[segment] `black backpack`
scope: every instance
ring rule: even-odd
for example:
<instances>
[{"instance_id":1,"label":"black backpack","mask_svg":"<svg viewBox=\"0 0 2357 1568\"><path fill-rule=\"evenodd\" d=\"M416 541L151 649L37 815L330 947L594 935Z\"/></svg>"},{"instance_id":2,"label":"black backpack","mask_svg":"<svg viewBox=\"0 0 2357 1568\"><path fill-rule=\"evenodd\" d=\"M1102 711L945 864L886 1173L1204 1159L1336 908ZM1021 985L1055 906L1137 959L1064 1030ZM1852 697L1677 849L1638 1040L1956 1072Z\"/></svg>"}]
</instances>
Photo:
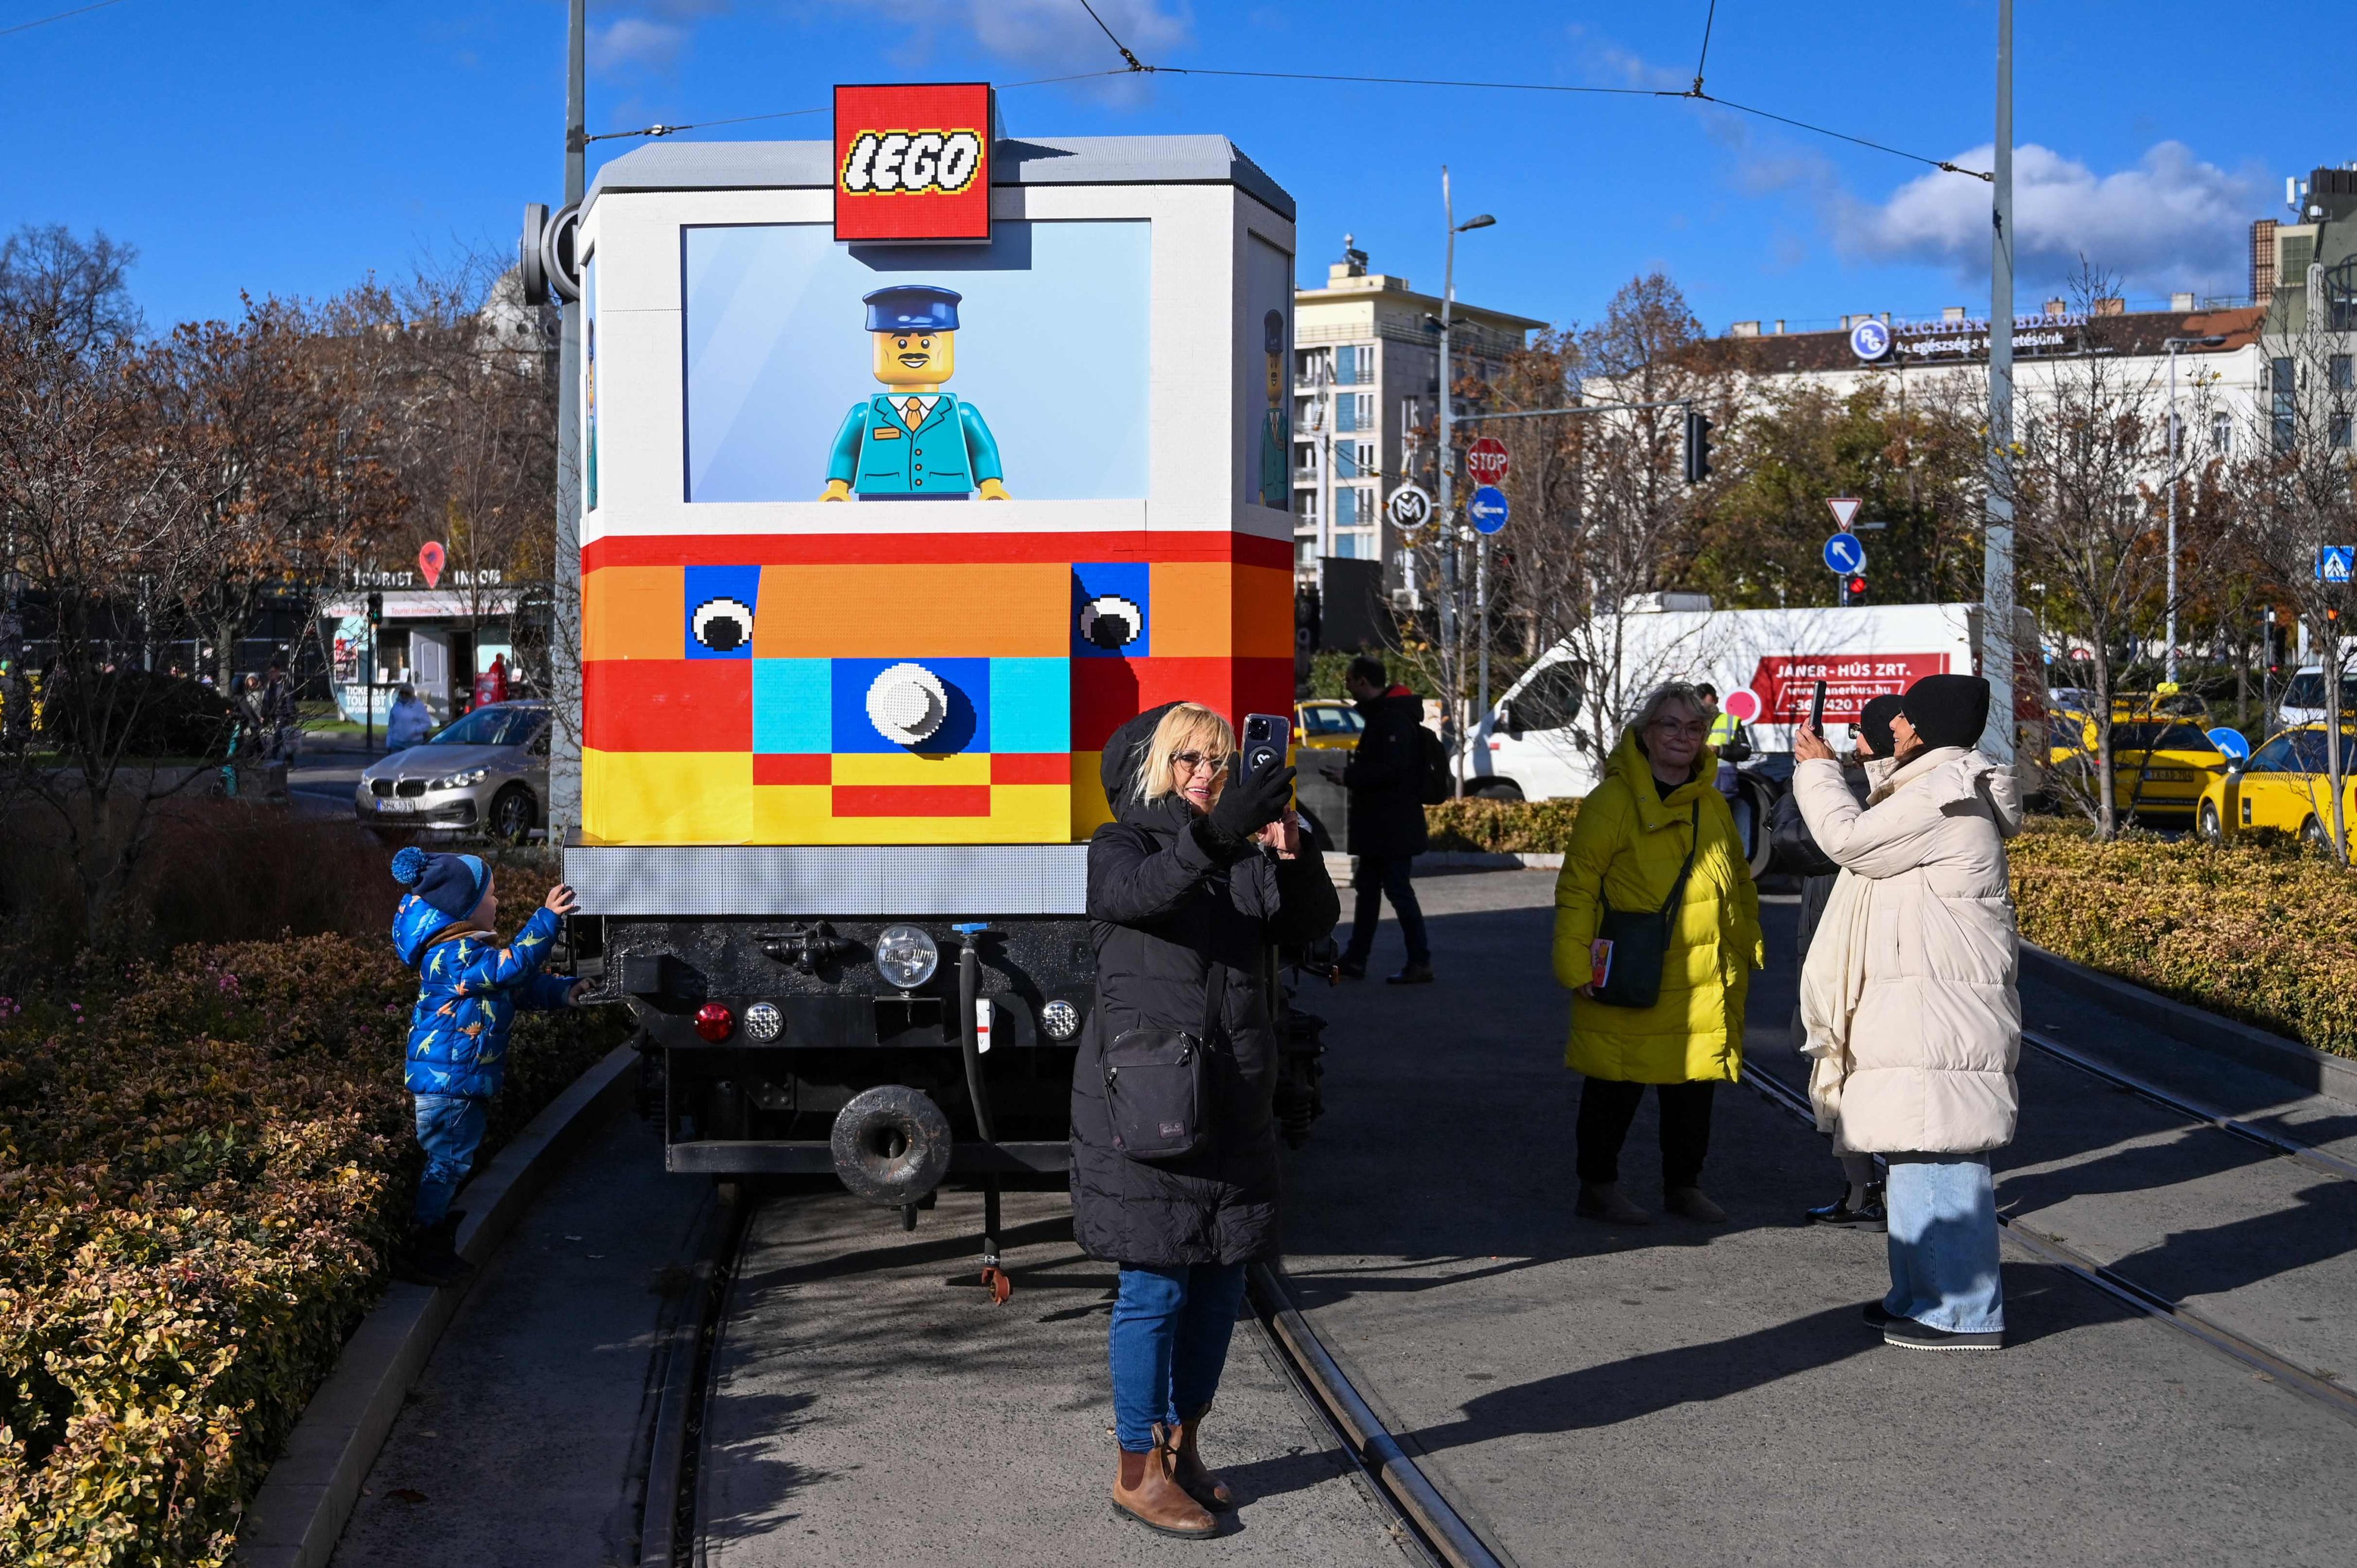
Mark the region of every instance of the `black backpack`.
<instances>
[{"instance_id":1,"label":"black backpack","mask_svg":"<svg viewBox=\"0 0 2357 1568\"><path fill-rule=\"evenodd\" d=\"M1448 755L1439 735L1419 723L1414 728L1420 766L1420 802L1428 806L1444 802L1453 797L1454 782Z\"/></svg>"}]
</instances>

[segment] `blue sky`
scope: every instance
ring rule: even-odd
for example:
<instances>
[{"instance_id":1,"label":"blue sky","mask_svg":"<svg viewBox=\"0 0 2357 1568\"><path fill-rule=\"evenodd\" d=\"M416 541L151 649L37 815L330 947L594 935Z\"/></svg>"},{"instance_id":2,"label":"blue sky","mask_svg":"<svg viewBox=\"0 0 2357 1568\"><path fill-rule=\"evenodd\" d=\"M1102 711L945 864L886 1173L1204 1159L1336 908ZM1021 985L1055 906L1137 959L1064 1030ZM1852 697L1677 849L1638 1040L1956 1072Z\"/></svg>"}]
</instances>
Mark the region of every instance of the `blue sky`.
<instances>
[{"instance_id":1,"label":"blue sky","mask_svg":"<svg viewBox=\"0 0 2357 1568\"><path fill-rule=\"evenodd\" d=\"M0 124L17 152L0 175L0 221L99 226L141 249L133 284L152 324L236 312L240 292L318 295L463 243L508 247L522 203L560 194L564 13L562 0L121 0L48 26L0 34ZM1438 167L1454 167L1460 210L1499 218L1459 247L1459 296L1558 322L1592 319L1620 282L1658 266L1680 281L1706 325L1782 316L1796 328L1855 310L1920 313L1986 299L1986 186L1907 161L1689 102L1641 98L1135 76L1006 91L1002 112L1014 134L1227 133L1300 200L1303 277L1318 279L1351 231L1381 269L1436 285L1441 252ZM2020 5L2017 49L2025 299L2050 289L2081 252L2126 275L2130 294L2243 293L2245 224L2279 212L2284 176L2357 156L2327 84L2338 56L2228 30L2215 6L2158 0L2135 7L2051 0ZM826 0L596 0L589 96L592 131L824 106L833 81L985 78L1005 84L1117 63L1077 0L940 0L912 7ZM1692 79L1707 0L1415 5L1384 0L1107 0L1098 7L1144 59L1176 66L1682 88ZM1989 142L1995 0L1720 2L1706 76L1712 92L1933 156L1963 159ZM823 137L827 120L819 114L697 133L712 137ZM0 0L0 30L69 8L76 0Z\"/></svg>"}]
</instances>

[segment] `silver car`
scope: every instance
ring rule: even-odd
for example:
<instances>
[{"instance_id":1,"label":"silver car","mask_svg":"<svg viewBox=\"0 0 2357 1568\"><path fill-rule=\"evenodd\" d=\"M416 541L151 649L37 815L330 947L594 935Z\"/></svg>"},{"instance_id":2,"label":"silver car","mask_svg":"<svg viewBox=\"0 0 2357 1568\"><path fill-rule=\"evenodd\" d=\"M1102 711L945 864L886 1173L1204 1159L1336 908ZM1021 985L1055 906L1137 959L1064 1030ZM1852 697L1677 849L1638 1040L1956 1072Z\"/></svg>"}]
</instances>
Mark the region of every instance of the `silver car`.
<instances>
[{"instance_id":1,"label":"silver car","mask_svg":"<svg viewBox=\"0 0 2357 1568\"><path fill-rule=\"evenodd\" d=\"M439 730L422 744L389 755L362 770L355 796L356 815L365 822L440 831L479 832L519 843L544 822L548 783L550 719L544 703L512 702L480 706Z\"/></svg>"}]
</instances>

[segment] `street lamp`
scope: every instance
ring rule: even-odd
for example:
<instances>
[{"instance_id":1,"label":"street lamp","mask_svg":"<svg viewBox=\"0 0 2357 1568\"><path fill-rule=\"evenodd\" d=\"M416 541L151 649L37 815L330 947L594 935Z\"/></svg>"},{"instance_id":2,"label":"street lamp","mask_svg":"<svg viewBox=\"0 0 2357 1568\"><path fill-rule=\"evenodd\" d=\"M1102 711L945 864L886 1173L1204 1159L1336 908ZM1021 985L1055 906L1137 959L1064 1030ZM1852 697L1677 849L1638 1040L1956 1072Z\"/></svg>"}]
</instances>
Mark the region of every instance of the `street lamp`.
<instances>
[{"instance_id":1,"label":"street lamp","mask_svg":"<svg viewBox=\"0 0 2357 1568\"><path fill-rule=\"evenodd\" d=\"M1464 779L1463 733L1456 715L1462 663L1461 624L1456 609L1458 588L1458 542L1453 515L1453 427L1451 330L1455 240L1458 234L1495 225L1494 216L1481 213L1458 225L1454 219L1449 171L1443 166L1444 216L1448 230L1439 334L1438 417L1438 513L1448 548L1444 562L1447 579L1443 607L1445 641L1450 650L1449 723L1456 744L1455 793L1461 798ZM1481 617L1480 702L1481 710L1480 733L1486 737L1488 727L1487 538L1477 541L1477 607Z\"/></svg>"},{"instance_id":2,"label":"street lamp","mask_svg":"<svg viewBox=\"0 0 2357 1568\"><path fill-rule=\"evenodd\" d=\"M2176 402L2177 356L2180 347L2194 346L2212 348L2222 347L2225 339L2220 334L2195 338L2167 338L2164 343L2169 363L2168 424L2169 472L2168 478L2165 682L2174 684L2178 678L2178 557L2177 503L2179 436Z\"/></svg>"}]
</instances>

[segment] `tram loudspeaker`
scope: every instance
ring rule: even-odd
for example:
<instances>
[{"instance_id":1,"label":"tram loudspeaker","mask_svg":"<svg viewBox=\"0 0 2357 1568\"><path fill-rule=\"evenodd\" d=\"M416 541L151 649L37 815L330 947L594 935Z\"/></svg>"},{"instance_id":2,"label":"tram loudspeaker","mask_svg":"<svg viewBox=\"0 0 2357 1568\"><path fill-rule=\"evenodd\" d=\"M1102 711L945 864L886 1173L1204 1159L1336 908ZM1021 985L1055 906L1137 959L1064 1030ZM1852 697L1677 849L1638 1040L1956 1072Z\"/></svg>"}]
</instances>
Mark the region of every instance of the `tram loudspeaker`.
<instances>
[{"instance_id":1,"label":"tram loudspeaker","mask_svg":"<svg viewBox=\"0 0 2357 1568\"><path fill-rule=\"evenodd\" d=\"M845 1104L832 1124L831 1152L835 1172L845 1187L857 1197L886 1207L903 1207L919 1202L939 1185L950 1166L953 1138L945 1114L927 1094L904 1085L884 1085L866 1090Z\"/></svg>"}]
</instances>

